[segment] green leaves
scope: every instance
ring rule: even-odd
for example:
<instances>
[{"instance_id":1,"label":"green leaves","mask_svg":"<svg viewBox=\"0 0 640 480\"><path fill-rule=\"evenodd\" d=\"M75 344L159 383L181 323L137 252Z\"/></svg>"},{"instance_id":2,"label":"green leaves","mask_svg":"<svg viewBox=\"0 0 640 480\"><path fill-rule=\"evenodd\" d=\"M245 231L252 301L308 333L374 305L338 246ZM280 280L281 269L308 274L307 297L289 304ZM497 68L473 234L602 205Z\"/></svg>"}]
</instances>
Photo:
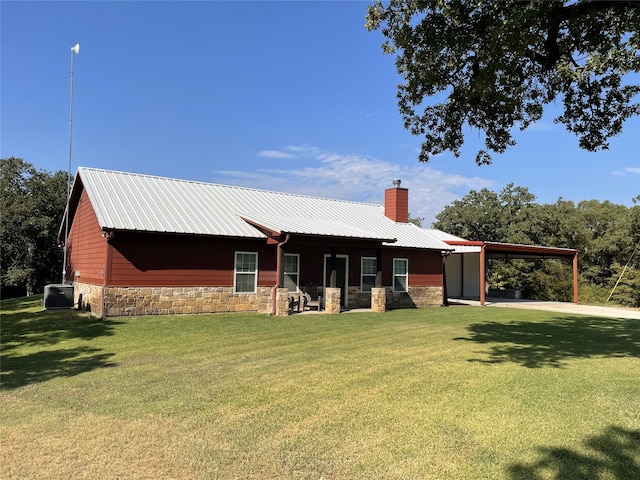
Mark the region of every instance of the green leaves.
<instances>
[{"instance_id":1,"label":"green leaves","mask_svg":"<svg viewBox=\"0 0 640 480\"><path fill-rule=\"evenodd\" d=\"M67 174L61 171L53 175L43 171L38 171L30 164L18 158L12 157L0 160L0 187L2 194L0 202L1 219L0 224L0 245L2 253L2 267L0 273L1 286L14 286L24 288L28 295L41 291L44 285L59 278L62 264L61 249L58 248L56 239L65 205L67 190Z\"/></svg>"},{"instance_id":2,"label":"green leaves","mask_svg":"<svg viewBox=\"0 0 640 480\"><path fill-rule=\"evenodd\" d=\"M560 2L522 1L483 2L468 0L446 1L391 0L388 4L377 1L368 8L366 29L380 31L386 38L382 48L386 54L396 54L396 69L405 82L398 86L398 105L405 126L412 134L425 137L419 159L426 162L432 156L450 150L457 158L463 143L462 129L465 124L484 133L485 147L475 156L478 165L491 163L491 152L502 153L515 143L510 131L516 126L523 130L542 117L543 106L561 97L565 112L555 119L578 137L580 147L591 151L608 148L607 139L621 132L624 121L631 116L640 114L640 106L632 101L640 91L640 85L626 85L622 79L627 73L640 71L638 49L640 26L640 5L632 2Z\"/></svg>"},{"instance_id":3,"label":"green leaves","mask_svg":"<svg viewBox=\"0 0 640 480\"><path fill-rule=\"evenodd\" d=\"M640 306L640 295L629 293L636 289L640 276L640 246L634 256L634 247L640 244L640 204L629 208L606 201L589 200L576 203L559 198L554 204L538 204L527 188L515 186L511 183L505 186L499 194L489 190L471 191L463 198L455 201L438 214L433 227L467 239L579 249L580 280L589 283L591 295L602 299L606 298L622 270L621 265L628 265L620 291L612 300L624 305ZM571 292L571 285L560 286L560 279L563 270L570 271L571 265L562 265L546 260L544 266L525 262L517 268L509 264L493 267L490 280L502 283L510 288L520 288L533 298L553 300L568 300L560 292Z\"/></svg>"}]
</instances>

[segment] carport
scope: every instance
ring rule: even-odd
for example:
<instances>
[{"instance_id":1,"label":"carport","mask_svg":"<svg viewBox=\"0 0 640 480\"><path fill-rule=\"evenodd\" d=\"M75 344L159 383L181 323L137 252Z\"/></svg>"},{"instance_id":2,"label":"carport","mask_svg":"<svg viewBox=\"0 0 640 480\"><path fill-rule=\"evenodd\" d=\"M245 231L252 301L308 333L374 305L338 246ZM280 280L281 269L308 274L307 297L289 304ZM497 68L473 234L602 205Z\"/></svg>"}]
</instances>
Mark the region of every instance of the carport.
<instances>
[{"instance_id":1,"label":"carport","mask_svg":"<svg viewBox=\"0 0 640 480\"><path fill-rule=\"evenodd\" d=\"M441 238L448 244L456 248L455 254L468 254L479 253L479 297L481 306L486 304L486 272L488 259L532 259L563 258L572 260L573 269L573 302L578 304L578 250L573 249L503 243L497 242L471 241L451 236L448 238Z\"/></svg>"}]
</instances>

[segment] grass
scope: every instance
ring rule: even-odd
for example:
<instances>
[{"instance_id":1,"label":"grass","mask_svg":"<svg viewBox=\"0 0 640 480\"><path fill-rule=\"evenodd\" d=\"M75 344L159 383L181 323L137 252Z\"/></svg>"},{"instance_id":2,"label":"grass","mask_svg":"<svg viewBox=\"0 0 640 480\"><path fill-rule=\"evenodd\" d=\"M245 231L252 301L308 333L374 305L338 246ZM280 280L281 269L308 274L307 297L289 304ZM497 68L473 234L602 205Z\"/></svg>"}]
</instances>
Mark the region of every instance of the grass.
<instances>
[{"instance_id":1,"label":"grass","mask_svg":"<svg viewBox=\"0 0 640 480\"><path fill-rule=\"evenodd\" d=\"M456 307L355 314L297 316L278 318L255 314L122 318L100 321L73 311L43 311L38 298L2 301L2 382L0 418L1 479L158 479L528 479L622 480L640 478L640 321L571 316L547 312L475 307Z\"/></svg>"}]
</instances>

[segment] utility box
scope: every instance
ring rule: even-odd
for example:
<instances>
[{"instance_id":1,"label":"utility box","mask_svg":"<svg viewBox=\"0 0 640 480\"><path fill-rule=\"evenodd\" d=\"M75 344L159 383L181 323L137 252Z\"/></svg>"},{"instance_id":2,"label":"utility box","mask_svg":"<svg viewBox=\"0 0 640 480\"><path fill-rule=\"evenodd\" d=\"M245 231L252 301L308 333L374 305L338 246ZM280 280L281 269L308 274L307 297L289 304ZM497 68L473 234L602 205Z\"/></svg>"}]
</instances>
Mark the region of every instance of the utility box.
<instances>
[{"instance_id":1,"label":"utility box","mask_svg":"<svg viewBox=\"0 0 640 480\"><path fill-rule=\"evenodd\" d=\"M74 307L74 286L66 284L51 284L45 286L44 293L44 305L45 309L66 309Z\"/></svg>"}]
</instances>

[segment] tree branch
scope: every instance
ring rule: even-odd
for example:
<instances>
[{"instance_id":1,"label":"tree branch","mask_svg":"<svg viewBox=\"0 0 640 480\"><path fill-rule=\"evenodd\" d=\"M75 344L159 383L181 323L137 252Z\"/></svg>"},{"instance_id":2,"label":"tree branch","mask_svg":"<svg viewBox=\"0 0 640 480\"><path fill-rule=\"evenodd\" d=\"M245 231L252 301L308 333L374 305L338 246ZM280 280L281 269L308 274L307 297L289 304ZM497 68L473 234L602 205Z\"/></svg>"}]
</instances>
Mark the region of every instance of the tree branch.
<instances>
[{"instance_id":1,"label":"tree branch","mask_svg":"<svg viewBox=\"0 0 640 480\"><path fill-rule=\"evenodd\" d=\"M559 6L552 11L552 17L550 21L544 45L545 51L544 55L537 52L531 52L527 55L531 60L541 65L545 71L552 70L565 52L561 52L558 45L558 38L561 26L563 22L568 21L585 14L589 11L619 10L635 9L640 10L640 2L634 1L626 1L586 0L575 4Z\"/></svg>"}]
</instances>

